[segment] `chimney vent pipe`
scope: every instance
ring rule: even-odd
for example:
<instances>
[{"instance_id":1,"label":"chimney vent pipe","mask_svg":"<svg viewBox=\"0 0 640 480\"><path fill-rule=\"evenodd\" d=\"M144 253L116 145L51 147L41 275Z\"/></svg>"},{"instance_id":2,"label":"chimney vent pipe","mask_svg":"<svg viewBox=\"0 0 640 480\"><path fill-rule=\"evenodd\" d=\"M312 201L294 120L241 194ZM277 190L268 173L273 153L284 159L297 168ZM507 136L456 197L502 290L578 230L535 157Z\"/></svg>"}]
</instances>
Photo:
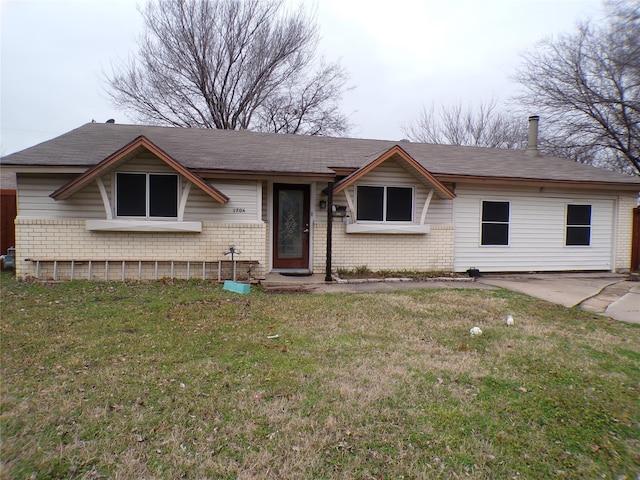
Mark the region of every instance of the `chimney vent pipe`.
<instances>
[{"instance_id":1,"label":"chimney vent pipe","mask_svg":"<svg viewBox=\"0 0 640 480\"><path fill-rule=\"evenodd\" d=\"M528 140L526 154L532 156L538 156L538 135L539 119L540 117L536 115L533 115L528 117Z\"/></svg>"}]
</instances>

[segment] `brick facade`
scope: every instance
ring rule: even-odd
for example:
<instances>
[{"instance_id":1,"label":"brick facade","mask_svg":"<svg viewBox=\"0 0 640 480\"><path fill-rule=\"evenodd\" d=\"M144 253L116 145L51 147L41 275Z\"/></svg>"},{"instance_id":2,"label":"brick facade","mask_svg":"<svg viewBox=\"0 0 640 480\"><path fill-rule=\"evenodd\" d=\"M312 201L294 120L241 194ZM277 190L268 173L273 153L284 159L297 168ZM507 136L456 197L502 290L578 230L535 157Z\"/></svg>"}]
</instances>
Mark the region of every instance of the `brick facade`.
<instances>
[{"instance_id":1,"label":"brick facade","mask_svg":"<svg viewBox=\"0 0 640 480\"><path fill-rule=\"evenodd\" d=\"M124 277L128 279L152 279L156 277L156 261L160 262L160 277L186 278L188 269L189 276L202 278L202 261L213 263L205 266L207 278L217 278L217 260L229 261L231 257L222 255L232 245L241 252L237 259L244 263L253 263L252 277L264 278L268 259L267 249L268 225L257 223L238 224L234 223L223 224L203 222L202 233L151 233L129 232L98 232L86 231L84 220L43 220L18 218L16 222L16 273L18 277L36 276L37 260L41 261L40 278L53 278L53 260L59 261L57 274L60 279L70 279L71 259L82 263L75 266L75 279L87 278L89 272L88 261L92 260L92 278L122 279L122 261L126 261ZM105 272L105 261L109 261L109 273Z\"/></svg>"},{"instance_id":2,"label":"brick facade","mask_svg":"<svg viewBox=\"0 0 640 480\"><path fill-rule=\"evenodd\" d=\"M620 272L628 272L631 264L631 251L633 216L633 210L636 206L636 198L632 196L619 196L616 236L616 250L615 255L614 270Z\"/></svg>"},{"instance_id":3,"label":"brick facade","mask_svg":"<svg viewBox=\"0 0 640 480\"><path fill-rule=\"evenodd\" d=\"M271 243L269 223L222 223L204 222L202 233L91 232L86 230L84 220L50 220L17 218L16 223L16 274L21 278L38 275L43 278L71 279L71 260L76 260L73 275L75 279L91 278L117 280L121 279L188 278L218 279L218 260L229 261L230 257L222 255L232 245L242 253L237 258L241 263L238 269L238 278L246 278L248 263L252 264L251 271L252 278L264 278L268 270ZM343 223L336 222L333 226L332 269L353 269L366 265L370 270L419 271L454 271L454 225L431 225L430 233L422 235L347 234ZM632 211L636 204L635 196L621 196L618 203L614 271L628 271L630 265L632 225ZM315 272L324 272L326 263L326 223L316 223L314 227L313 246L313 268ZM225 262L222 273L223 278L230 278L230 266ZM53 260L59 261L55 272ZM37 273L37 260L42 262ZM90 270L88 260L93 263Z\"/></svg>"},{"instance_id":4,"label":"brick facade","mask_svg":"<svg viewBox=\"0 0 640 480\"><path fill-rule=\"evenodd\" d=\"M358 267L365 266L374 271L384 270L399 271L452 271L454 256L454 225L431 225L431 233L420 235L346 234L344 223L333 223L332 269L354 269ZM314 229L314 270L321 272L325 269L326 235L326 224L317 223Z\"/></svg>"}]
</instances>

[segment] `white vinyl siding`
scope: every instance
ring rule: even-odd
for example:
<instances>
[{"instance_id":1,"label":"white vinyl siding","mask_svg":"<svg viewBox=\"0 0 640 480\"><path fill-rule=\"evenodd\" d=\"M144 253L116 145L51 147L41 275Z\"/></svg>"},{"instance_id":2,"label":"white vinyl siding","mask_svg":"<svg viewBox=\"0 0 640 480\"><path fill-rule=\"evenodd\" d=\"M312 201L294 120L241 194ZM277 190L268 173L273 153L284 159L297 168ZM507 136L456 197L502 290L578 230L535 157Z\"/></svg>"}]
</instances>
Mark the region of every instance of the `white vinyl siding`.
<instances>
[{"instance_id":1,"label":"white vinyl siding","mask_svg":"<svg viewBox=\"0 0 640 480\"><path fill-rule=\"evenodd\" d=\"M156 175L161 174L176 174L175 170L152 154L147 153L140 155L129 161L118 166L115 170L102 176L102 180L105 184L110 201L112 206L114 217L117 217L117 207L115 204L117 201L117 196L115 192L115 187L117 187L117 182L116 178L118 173L129 173L152 174ZM178 182L178 205L180 200L182 186L184 184L179 177Z\"/></svg>"},{"instance_id":2,"label":"white vinyl siding","mask_svg":"<svg viewBox=\"0 0 640 480\"><path fill-rule=\"evenodd\" d=\"M56 201L49 195L70 181L77 177L77 175L45 175L23 174L17 174L18 187L17 191L18 213L19 218L76 219L84 219L89 218L104 219L106 215L101 196L95 183L91 184L68 199Z\"/></svg>"},{"instance_id":3,"label":"white vinyl siding","mask_svg":"<svg viewBox=\"0 0 640 480\"><path fill-rule=\"evenodd\" d=\"M613 235L615 199L610 196L577 192L542 192L538 189L512 189L497 187L485 189L459 185L456 191L457 197L454 201L455 231L455 271L464 271L472 266L486 272L515 271L607 270L612 268ZM487 200L510 202L509 246L482 246L480 242L482 201ZM565 245L566 225L566 205L570 203L592 205L591 230L591 245L579 248Z\"/></svg>"},{"instance_id":4,"label":"white vinyl siding","mask_svg":"<svg viewBox=\"0 0 640 480\"><path fill-rule=\"evenodd\" d=\"M414 192L412 187L391 185L383 186L356 185L356 197L357 221L388 222L413 222L414 202Z\"/></svg>"},{"instance_id":5,"label":"white vinyl siding","mask_svg":"<svg viewBox=\"0 0 640 480\"><path fill-rule=\"evenodd\" d=\"M588 204L567 204L565 245L570 246L590 246L592 206Z\"/></svg>"},{"instance_id":6,"label":"white vinyl siding","mask_svg":"<svg viewBox=\"0 0 640 480\"><path fill-rule=\"evenodd\" d=\"M453 200L446 198L438 198L434 195L429 207L426 218L425 223L435 225L451 225L453 222ZM426 198L426 193L429 193L423 187L419 187L416 194L417 199L416 201L417 205L423 205ZM445 185L451 190L453 191L453 185ZM419 195L422 190L424 192L423 196Z\"/></svg>"},{"instance_id":7,"label":"white vinyl siding","mask_svg":"<svg viewBox=\"0 0 640 480\"><path fill-rule=\"evenodd\" d=\"M453 201L448 199L441 199L434 196L432 199L426 216L425 223L433 225L449 225L453 223ZM429 190L421 186L416 186L415 191L414 220L417 214L419 219L422 212L422 208L427 196ZM320 200L327 200L327 196L319 196L315 205L317 221L323 222L326 221L326 210L318 208ZM340 193L334 197L334 204L347 206L347 204L344 193ZM349 192L353 199L355 192L355 188L350 188Z\"/></svg>"},{"instance_id":8,"label":"white vinyl siding","mask_svg":"<svg viewBox=\"0 0 640 480\"><path fill-rule=\"evenodd\" d=\"M121 164L113 171L121 171L147 173L149 172L158 173L176 173L176 171L168 165L151 154L138 156L127 162Z\"/></svg>"},{"instance_id":9,"label":"white vinyl siding","mask_svg":"<svg viewBox=\"0 0 640 480\"><path fill-rule=\"evenodd\" d=\"M18 214L23 218L72 219L92 219L103 220L107 218L100 191L94 181L68 199L56 201L50 197L51 193L76 178L77 174L63 174L49 175L19 174L18 202L19 208ZM245 223L262 222L263 207L265 196L263 181L225 180L209 180L209 183L229 198L228 202L222 205L194 185L190 186L183 221L202 221L224 223ZM120 165L115 169L101 177L115 218L115 172L125 172L175 174L175 170L153 156L146 155L137 157ZM179 202L183 193L187 180L182 177L179 182Z\"/></svg>"},{"instance_id":10,"label":"white vinyl siding","mask_svg":"<svg viewBox=\"0 0 640 480\"><path fill-rule=\"evenodd\" d=\"M501 201L493 201L483 200L481 206L481 245L486 246L509 246L509 232L510 206L509 202Z\"/></svg>"},{"instance_id":11,"label":"white vinyl siding","mask_svg":"<svg viewBox=\"0 0 640 480\"><path fill-rule=\"evenodd\" d=\"M261 210L261 220L266 223L269 218L269 211L268 209L269 205L268 192L269 194L268 181L263 181L259 183L259 187L261 190L261 203L262 201ZM313 206L312 209L313 211Z\"/></svg>"},{"instance_id":12,"label":"white vinyl siding","mask_svg":"<svg viewBox=\"0 0 640 480\"><path fill-rule=\"evenodd\" d=\"M179 191L180 187L179 175L170 173L147 173L119 171L115 174L116 182L116 200L115 213L117 217L136 217L161 219L176 218L178 214Z\"/></svg>"},{"instance_id":13,"label":"white vinyl siding","mask_svg":"<svg viewBox=\"0 0 640 480\"><path fill-rule=\"evenodd\" d=\"M401 164L390 160L385 162L366 175L357 182L358 185L412 187L414 191L413 222L419 222L424 204L430 191L433 187L427 184L424 179L415 172L404 168ZM434 195L429 206L425 220L425 224L449 225L453 222L452 201L448 199L442 199ZM319 195L315 203L319 218L322 222L326 215L326 210L319 210L319 201L328 198L319 193L325 188L327 184L320 184L317 190ZM340 193L334 197L334 204L347 206L344 193ZM356 204L356 187L348 187L348 193ZM355 213L348 212L351 216L355 217Z\"/></svg>"},{"instance_id":14,"label":"white vinyl siding","mask_svg":"<svg viewBox=\"0 0 640 480\"><path fill-rule=\"evenodd\" d=\"M192 186L187 204L185 209L184 220L188 221L192 220L224 223L243 222L241 223L262 222L261 214L262 194L262 181L219 181L210 180L207 182L228 197L229 201L224 206L213 199L197 187Z\"/></svg>"}]
</instances>

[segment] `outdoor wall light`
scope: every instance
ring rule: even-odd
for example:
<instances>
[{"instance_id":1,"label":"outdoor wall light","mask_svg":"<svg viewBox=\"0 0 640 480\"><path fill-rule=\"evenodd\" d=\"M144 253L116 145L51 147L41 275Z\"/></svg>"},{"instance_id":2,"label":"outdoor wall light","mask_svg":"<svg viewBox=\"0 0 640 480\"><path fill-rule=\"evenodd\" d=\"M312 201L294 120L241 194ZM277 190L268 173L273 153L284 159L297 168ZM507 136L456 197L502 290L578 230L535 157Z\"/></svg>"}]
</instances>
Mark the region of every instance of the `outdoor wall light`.
<instances>
[{"instance_id":1,"label":"outdoor wall light","mask_svg":"<svg viewBox=\"0 0 640 480\"><path fill-rule=\"evenodd\" d=\"M327 201L325 200L320 200L319 205L320 209L324 209L323 210L327 208Z\"/></svg>"}]
</instances>

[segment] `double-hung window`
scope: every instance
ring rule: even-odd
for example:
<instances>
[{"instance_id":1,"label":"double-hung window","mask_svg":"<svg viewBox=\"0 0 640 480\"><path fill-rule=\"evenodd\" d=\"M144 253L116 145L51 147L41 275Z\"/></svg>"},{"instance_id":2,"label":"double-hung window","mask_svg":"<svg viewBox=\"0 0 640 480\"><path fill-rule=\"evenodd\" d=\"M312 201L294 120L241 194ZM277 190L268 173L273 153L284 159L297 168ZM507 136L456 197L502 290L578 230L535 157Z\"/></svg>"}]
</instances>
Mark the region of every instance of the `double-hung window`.
<instances>
[{"instance_id":1,"label":"double-hung window","mask_svg":"<svg viewBox=\"0 0 640 480\"><path fill-rule=\"evenodd\" d=\"M388 222L412 222L413 218L413 188L409 187L373 186L357 186L357 221Z\"/></svg>"},{"instance_id":2,"label":"double-hung window","mask_svg":"<svg viewBox=\"0 0 640 480\"><path fill-rule=\"evenodd\" d=\"M565 246L589 246L591 242L591 228L592 206L588 204L568 204L566 212L566 225Z\"/></svg>"},{"instance_id":3,"label":"double-hung window","mask_svg":"<svg viewBox=\"0 0 640 480\"><path fill-rule=\"evenodd\" d=\"M481 245L486 246L496 245L497 246L505 246L509 245L509 232L510 210L510 203L502 201L482 201Z\"/></svg>"},{"instance_id":4,"label":"double-hung window","mask_svg":"<svg viewBox=\"0 0 640 480\"><path fill-rule=\"evenodd\" d=\"M162 218L176 218L178 214L178 174L130 173L116 172L116 216L121 217Z\"/></svg>"}]
</instances>

